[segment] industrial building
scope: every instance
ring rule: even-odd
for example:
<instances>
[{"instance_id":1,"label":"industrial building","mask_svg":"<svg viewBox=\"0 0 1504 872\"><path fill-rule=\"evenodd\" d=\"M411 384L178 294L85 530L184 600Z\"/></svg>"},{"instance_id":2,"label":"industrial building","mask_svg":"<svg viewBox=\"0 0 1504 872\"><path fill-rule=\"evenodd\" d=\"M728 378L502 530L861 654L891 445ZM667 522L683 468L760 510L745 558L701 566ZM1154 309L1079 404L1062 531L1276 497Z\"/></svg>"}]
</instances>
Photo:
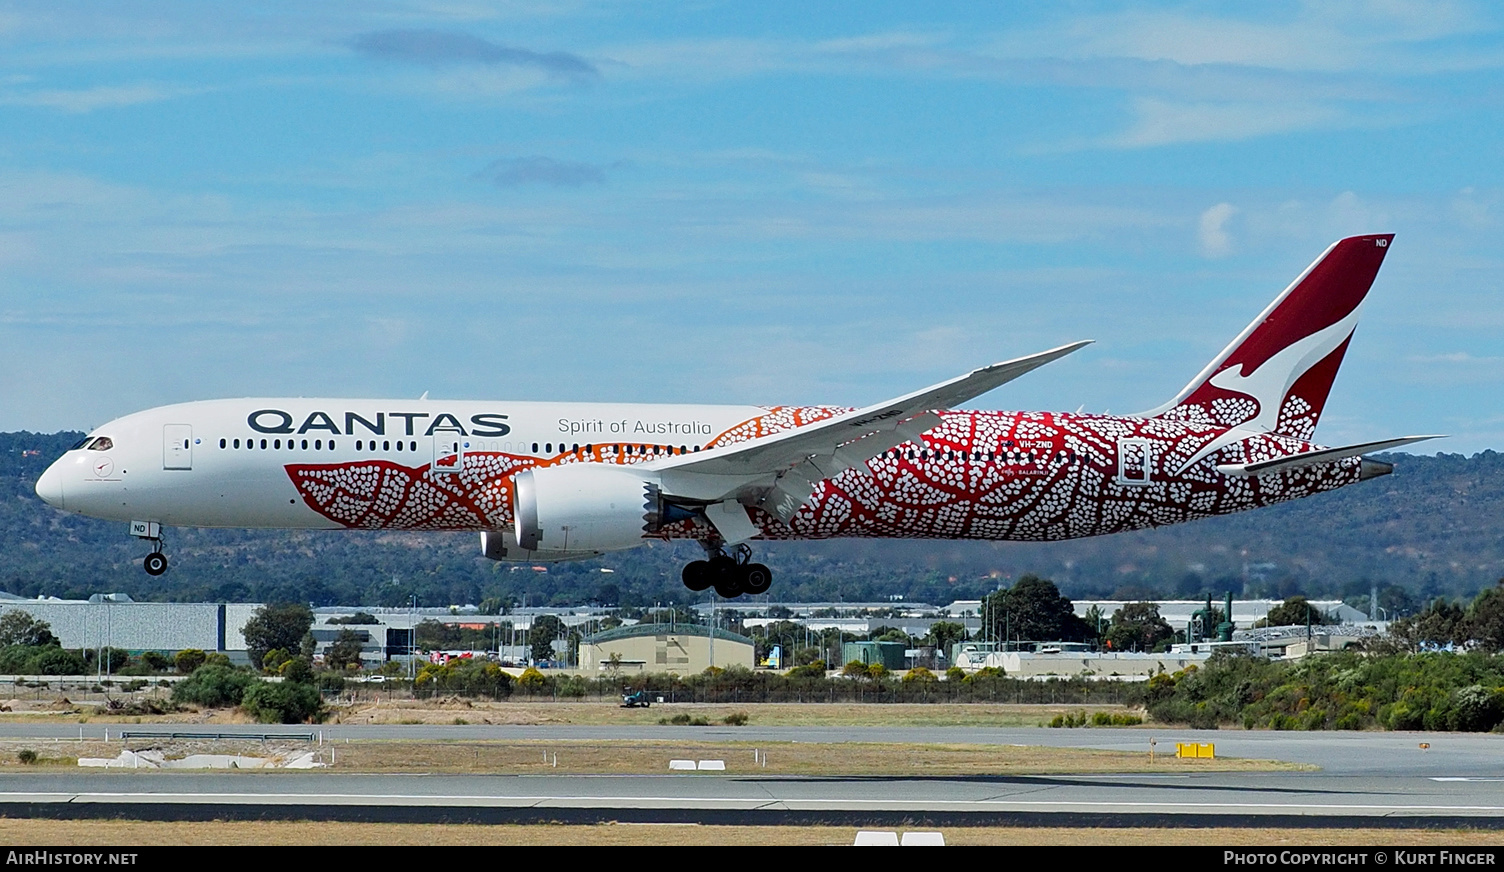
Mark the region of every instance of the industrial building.
<instances>
[{"instance_id":1,"label":"industrial building","mask_svg":"<svg viewBox=\"0 0 1504 872\"><path fill-rule=\"evenodd\" d=\"M633 673L658 673L669 672L686 675L700 672L712 665L719 667L741 666L751 670L755 664L755 644L752 639L717 628L712 636L709 627L689 624L636 624L605 631L582 639L579 648L579 668L587 674L613 669Z\"/></svg>"},{"instance_id":2,"label":"industrial building","mask_svg":"<svg viewBox=\"0 0 1504 872\"><path fill-rule=\"evenodd\" d=\"M0 612L19 610L47 623L64 648L77 649L118 648L135 652L150 651L169 653L191 648L224 653L245 662L246 643L240 632L260 604L194 603L136 603L124 594L96 595L87 600L27 599L0 591Z\"/></svg>"},{"instance_id":3,"label":"industrial building","mask_svg":"<svg viewBox=\"0 0 1504 872\"><path fill-rule=\"evenodd\" d=\"M1192 600L1148 600L1158 607L1160 616L1175 630L1184 630L1196 612L1207 607L1204 599ZM1270 610L1283 604L1283 600L1259 599L1232 600L1233 623L1237 629L1247 629L1265 618ZM1339 600L1313 600L1308 601L1317 614L1324 616L1328 621L1340 623L1361 623L1369 620L1369 616ZM1074 613L1083 618L1095 607L1103 617L1109 618L1117 611L1139 600L1074 600L1072 604ZM981 600L955 601L937 611L947 618L978 618L981 612ZM1224 605L1223 600L1217 598L1212 604L1220 608Z\"/></svg>"}]
</instances>

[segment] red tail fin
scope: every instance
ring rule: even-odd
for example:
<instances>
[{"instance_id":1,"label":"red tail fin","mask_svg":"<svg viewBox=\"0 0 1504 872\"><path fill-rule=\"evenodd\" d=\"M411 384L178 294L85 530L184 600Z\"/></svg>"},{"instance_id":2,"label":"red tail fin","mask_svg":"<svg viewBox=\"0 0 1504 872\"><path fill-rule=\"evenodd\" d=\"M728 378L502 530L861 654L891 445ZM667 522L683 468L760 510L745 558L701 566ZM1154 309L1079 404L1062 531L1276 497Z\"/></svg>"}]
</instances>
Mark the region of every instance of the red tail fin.
<instances>
[{"instance_id":1,"label":"red tail fin","mask_svg":"<svg viewBox=\"0 0 1504 872\"><path fill-rule=\"evenodd\" d=\"M1332 245L1172 401L1148 414L1228 427L1242 426L1310 440L1357 322L1359 307L1374 281L1393 234L1348 237Z\"/></svg>"}]
</instances>

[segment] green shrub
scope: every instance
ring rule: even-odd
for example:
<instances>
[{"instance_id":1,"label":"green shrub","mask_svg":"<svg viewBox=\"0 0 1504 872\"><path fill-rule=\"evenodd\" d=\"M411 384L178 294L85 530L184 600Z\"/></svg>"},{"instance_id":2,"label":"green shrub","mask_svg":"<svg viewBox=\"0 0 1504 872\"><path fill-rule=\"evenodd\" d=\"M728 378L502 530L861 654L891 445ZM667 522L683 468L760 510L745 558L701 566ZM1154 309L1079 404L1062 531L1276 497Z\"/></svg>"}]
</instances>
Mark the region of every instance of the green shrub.
<instances>
[{"instance_id":1,"label":"green shrub","mask_svg":"<svg viewBox=\"0 0 1504 872\"><path fill-rule=\"evenodd\" d=\"M301 656L291 656L279 663L275 671L286 681L308 684L313 682L314 678L312 667L309 660Z\"/></svg>"},{"instance_id":2,"label":"green shrub","mask_svg":"<svg viewBox=\"0 0 1504 872\"><path fill-rule=\"evenodd\" d=\"M433 663L425 664L415 679L414 694L421 698L452 694L468 696L485 695L496 699L510 696L514 679L497 665L488 661L456 658L442 665ZM540 687L548 681L540 672L530 667L517 682L527 687ZM583 684L584 679L576 679L575 684ZM583 695L583 686L580 691L577 695Z\"/></svg>"},{"instance_id":3,"label":"green shrub","mask_svg":"<svg viewBox=\"0 0 1504 872\"><path fill-rule=\"evenodd\" d=\"M204 664L207 656L203 650L190 648L179 651L174 658L175 667L180 673L191 674Z\"/></svg>"},{"instance_id":4,"label":"green shrub","mask_svg":"<svg viewBox=\"0 0 1504 872\"><path fill-rule=\"evenodd\" d=\"M276 683L257 681L246 688L240 707L260 723L281 723L285 724L319 722L323 719L324 707L318 688L306 683L286 681Z\"/></svg>"},{"instance_id":5,"label":"green shrub","mask_svg":"<svg viewBox=\"0 0 1504 872\"><path fill-rule=\"evenodd\" d=\"M172 667L172 661L165 655L156 651L145 651L140 656L140 661L143 666L153 672L162 672Z\"/></svg>"},{"instance_id":6,"label":"green shrub","mask_svg":"<svg viewBox=\"0 0 1504 872\"><path fill-rule=\"evenodd\" d=\"M824 679L827 668L826 662L822 660L817 660L807 664L790 669L786 676L791 679Z\"/></svg>"},{"instance_id":7,"label":"green shrub","mask_svg":"<svg viewBox=\"0 0 1504 872\"><path fill-rule=\"evenodd\" d=\"M535 667L530 666L518 677L516 682L519 688L531 695L546 691L550 683L548 677Z\"/></svg>"},{"instance_id":8,"label":"green shrub","mask_svg":"<svg viewBox=\"0 0 1504 872\"><path fill-rule=\"evenodd\" d=\"M743 711L737 711L729 714L723 718L723 724L731 726L743 726L747 724L750 719L748 714Z\"/></svg>"},{"instance_id":9,"label":"green shrub","mask_svg":"<svg viewBox=\"0 0 1504 872\"><path fill-rule=\"evenodd\" d=\"M191 676L175 685L172 694L173 702L188 703L211 707L227 707L241 704L247 689L255 679L250 673L223 666L204 665L195 670Z\"/></svg>"},{"instance_id":10,"label":"green shrub","mask_svg":"<svg viewBox=\"0 0 1504 872\"><path fill-rule=\"evenodd\" d=\"M23 749L18 752L17 757L18 761L24 765L32 765L36 763L38 756L34 750L30 749Z\"/></svg>"}]
</instances>

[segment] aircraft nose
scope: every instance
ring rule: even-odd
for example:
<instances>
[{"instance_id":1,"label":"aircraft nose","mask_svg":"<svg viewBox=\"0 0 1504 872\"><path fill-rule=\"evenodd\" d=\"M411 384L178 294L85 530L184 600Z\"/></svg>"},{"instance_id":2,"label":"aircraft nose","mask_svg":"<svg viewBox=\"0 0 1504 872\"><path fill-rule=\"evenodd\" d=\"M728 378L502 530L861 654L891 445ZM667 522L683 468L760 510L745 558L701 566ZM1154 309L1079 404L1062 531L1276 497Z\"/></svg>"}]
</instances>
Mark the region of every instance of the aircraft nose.
<instances>
[{"instance_id":1,"label":"aircraft nose","mask_svg":"<svg viewBox=\"0 0 1504 872\"><path fill-rule=\"evenodd\" d=\"M63 474L58 467L59 463L55 462L45 470L36 482L35 491L40 498L49 504L60 509L64 508L64 497Z\"/></svg>"}]
</instances>

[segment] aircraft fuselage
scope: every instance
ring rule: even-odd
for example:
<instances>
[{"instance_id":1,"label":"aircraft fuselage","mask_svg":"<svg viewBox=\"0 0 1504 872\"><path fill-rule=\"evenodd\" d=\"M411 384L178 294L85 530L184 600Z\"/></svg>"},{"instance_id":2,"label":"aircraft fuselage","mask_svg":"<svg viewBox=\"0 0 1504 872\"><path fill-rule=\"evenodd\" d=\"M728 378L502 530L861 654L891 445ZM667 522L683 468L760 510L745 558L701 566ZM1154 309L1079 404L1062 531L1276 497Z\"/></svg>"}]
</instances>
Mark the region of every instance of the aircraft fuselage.
<instances>
[{"instance_id":1,"label":"aircraft fuselage","mask_svg":"<svg viewBox=\"0 0 1504 872\"><path fill-rule=\"evenodd\" d=\"M63 509L99 518L201 527L500 531L514 525L513 479L519 471L582 463L630 466L742 442L845 413L846 408L409 401L248 399L198 402L158 408L111 421L47 471L37 490ZM1313 449L1310 443L1274 433L1250 434L1188 464L1200 450L1230 429L1166 419L1044 412L946 411L938 428L824 481L789 523L752 508L762 538L888 537L1011 540L1060 540L1151 527L1250 509L1351 484L1359 479L1360 459L1351 457L1261 476L1224 476L1217 464L1250 462ZM648 538L704 538L714 531L702 522L681 519L644 534Z\"/></svg>"}]
</instances>

